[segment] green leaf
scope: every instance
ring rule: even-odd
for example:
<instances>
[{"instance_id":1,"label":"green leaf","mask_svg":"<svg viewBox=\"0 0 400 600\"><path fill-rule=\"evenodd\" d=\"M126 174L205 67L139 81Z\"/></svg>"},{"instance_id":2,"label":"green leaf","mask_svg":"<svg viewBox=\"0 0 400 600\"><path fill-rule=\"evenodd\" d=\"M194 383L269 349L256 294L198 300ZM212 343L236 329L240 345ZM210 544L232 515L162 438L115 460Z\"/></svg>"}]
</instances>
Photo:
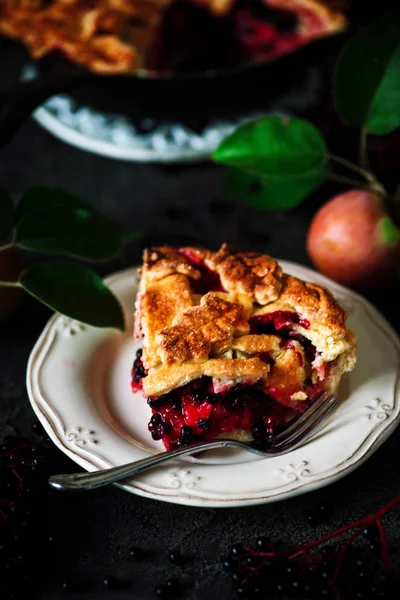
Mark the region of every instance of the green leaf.
<instances>
[{"instance_id":1,"label":"green leaf","mask_svg":"<svg viewBox=\"0 0 400 600\"><path fill-rule=\"evenodd\" d=\"M76 208L64 206L55 206L32 211L28 211L18 224L15 233L15 244L24 249L48 253L56 253L79 257L91 260L103 260L114 256L120 248L122 241L119 229L103 217L93 213L85 208Z\"/></svg>"},{"instance_id":2,"label":"green leaf","mask_svg":"<svg viewBox=\"0 0 400 600\"><path fill-rule=\"evenodd\" d=\"M381 234L381 238L383 242L391 247L395 247L400 241L400 230L393 222L389 217L383 217L380 221Z\"/></svg>"},{"instance_id":3,"label":"green leaf","mask_svg":"<svg viewBox=\"0 0 400 600\"><path fill-rule=\"evenodd\" d=\"M231 167L226 171L226 182L229 190L234 194L247 203L257 208L268 209L268 210L277 209L287 210L293 208L301 203L304 198L314 189L321 184L326 174L322 170L320 174L276 179L271 179L259 178L237 168Z\"/></svg>"},{"instance_id":4,"label":"green leaf","mask_svg":"<svg viewBox=\"0 0 400 600\"><path fill-rule=\"evenodd\" d=\"M335 104L344 121L355 126L365 128L368 133L377 134L384 134L394 130L400 125L400 9L395 9L387 14L367 29L362 31L348 42L339 58L336 66L333 80Z\"/></svg>"},{"instance_id":5,"label":"green leaf","mask_svg":"<svg viewBox=\"0 0 400 600\"><path fill-rule=\"evenodd\" d=\"M85 208L93 212L97 212L79 199L70 193L58 188L52 188L41 185L37 185L25 190L22 195L16 210L16 220L19 221L29 212L40 209L53 208L56 206L67 206L73 208Z\"/></svg>"},{"instance_id":6,"label":"green leaf","mask_svg":"<svg viewBox=\"0 0 400 600\"><path fill-rule=\"evenodd\" d=\"M0 188L0 241L5 240L10 234L12 230L14 218L13 213L13 206L12 201L8 193L2 188Z\"/></svg>"},{"instance_id":7,"label":"green leaf","mask_svg":"<svg viewBox=\"0 0 400 600\"><path fill-rule=\"evenodd\" d=\"M114 295L105 285L100 276L87 267L65 262L50 262L31 267L23 272L20 277L19 282L26 291L44 304L56 311L69 317L96 327L111 327L124 330L125 326L123 312L118 300Z\"/></svg>"},{"instance_id":8,"label":"green leaf","mask_svg":"<svg viewBox=\"0 0 400 600\"><path fill-rule=\"evenodd\" d=\"M223 140L213 154L213 158L216 162L240 168L256 176L270 179L318 173L324 168L327 160L324 141L316 128L306 121L297 119L283 119L275 117L271 117L244 124Z\"/></svg>"},{"instance_id":9,"label":"green leaf","mask_svg":"<svg viewBox=\"0 0 400 600\"><path fill-rule=\"evenodd\" d=\"M142 236L143 232L140 230L126 230L121 232L122 238L123 243L127 243L135 240Z\"/></svg>"}]
</instances>

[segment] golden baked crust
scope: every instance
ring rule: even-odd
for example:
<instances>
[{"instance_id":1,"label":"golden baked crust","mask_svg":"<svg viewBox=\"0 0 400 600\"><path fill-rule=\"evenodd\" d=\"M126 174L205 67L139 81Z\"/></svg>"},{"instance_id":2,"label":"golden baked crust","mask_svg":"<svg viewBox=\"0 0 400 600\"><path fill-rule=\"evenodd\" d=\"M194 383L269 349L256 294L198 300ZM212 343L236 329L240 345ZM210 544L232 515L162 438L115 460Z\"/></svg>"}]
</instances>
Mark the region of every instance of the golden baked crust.
<instances>
[{"instance_id":1,"label":"golden baked crust","mask_svg":"<svg viewBox=\"0 0 400 600\"><path fill-rule=\"evenodd\" d=\"M284 274L281 281L282 285L281 292L276 301L256 310L254 316L260 315L271 312L281 311L296 312L306 324L293 324L293 330L307 338L315 345L324 361L332 361L340 354L344 352L355 343L354 333L346 327L347 314L339 305L331 293L325 288L314 283L305 282L293 276Z\"/></svg>"},{"instance_id":2,"label":"golden baked crust","mask_svg":"<svg viewBox=\"0 0 400 600\"><path fill-rule=\"evenodd\" d=\"M220 276L222 285L227 291L238 292L248 297L254 302L264 305L276 299L279 295L281 287L281 282L282 270L276 261L269 256L252 252L244 253L237 253L228 244L223 244L220 250L215 254L211 254L205 260L206 265Z\"/></svg>"},{"instance_id":3,"label":"golden baked crust","mask_svg":"<svg viewBox=\"0 0 400 600\"><path fill-rule=\"evenodd\" d=\"M146 396L159 396L202 376L212 377L214 389L220 389L238 382L256 383L264 390L288 389L292 391L292 400L301 401L307 398L305 382L318 383L326 378L326 388L333 390L337 385L343 373L352 369L355 363L356 338L354 332L346 326L347 314L327 289L314 283L306 282L283 272L277 261L264 254L237 252L225 243L217 253L201 248L187 248L156 247L145 251L136 310L136 335L143 335L143 363L148 375L143 379L143 388ZM279 329L266 333L258 331L254 324L271 321L275 316L282 317L286 331L293 337L282 339ZM303 339L315 350L311 361L307 354ZM212 287L203 293L198 290L199 284Z\"/></svg>"}]
</instances>

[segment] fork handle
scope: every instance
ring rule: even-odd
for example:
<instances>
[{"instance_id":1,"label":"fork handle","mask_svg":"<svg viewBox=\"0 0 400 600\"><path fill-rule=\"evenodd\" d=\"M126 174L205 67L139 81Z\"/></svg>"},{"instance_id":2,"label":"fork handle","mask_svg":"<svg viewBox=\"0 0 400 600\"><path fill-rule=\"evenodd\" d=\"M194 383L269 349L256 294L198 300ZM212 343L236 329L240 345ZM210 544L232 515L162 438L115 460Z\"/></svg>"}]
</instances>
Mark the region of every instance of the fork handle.
<instances>
[{"instance_id":1,"label":"fork handle","mask_svg":"<svg viewBox=\"0 0 400 600\"><path fill-rule=\"evenodd\" d=\"M88 473L62 474L51 476L49 479L49 483L53 488L64 491L70 491L89 490L97 488L131 477L178 457L202 451L225 447L234 447L243 448L242 444L234 440L221 439L208 442L200 442L187 446L169 451L163 452L131 463L103 470Z\"/></svg>"}]
</instances>

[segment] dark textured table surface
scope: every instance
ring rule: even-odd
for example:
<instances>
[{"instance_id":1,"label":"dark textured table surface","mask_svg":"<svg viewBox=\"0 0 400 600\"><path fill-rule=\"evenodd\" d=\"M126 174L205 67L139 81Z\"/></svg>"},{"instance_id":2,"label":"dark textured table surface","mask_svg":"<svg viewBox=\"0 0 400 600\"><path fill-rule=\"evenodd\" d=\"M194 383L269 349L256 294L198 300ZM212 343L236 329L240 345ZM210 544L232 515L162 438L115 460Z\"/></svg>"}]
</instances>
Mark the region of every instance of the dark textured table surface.
<instances>
[{"instance_id":1,"label":"dark textured table surface","mask_svg":"<svg viewBox=\"0 0 400 600\"><path fill-rule=\"evenodd\" d=\"M46 490L46 517L39 527L54 537L50 552L45 540L37 543L34 581L26 598L54 599L63 597L62 582L68 580L79 581L86 590L73 595L78 599L118 598L122 600L153 598L155 584L173 576L189 583L183 597L192 600L234 597L232 583L222 570L221 559L234 541L252 544L261 533L282 546L302 543L376 510L400 493L398 464L400 433L398 429L369 460L353 473L336 483L312 493L277 503L241 509L199 509L160 503L131 495L113 487L78 495L64 495ZM215 248L225 239L239 247L266 251L275 256L309 265L305 244L307 226L316 207L337 188L324 188L300 208L289 212L264 213L243 207L224 191L221 170L209 164L168 167L122 163L77 150L53 138L29 119L8 146L0 150L0 182L16 198L24 188L38 183L63 187L85 199L121 223L146 230L145 238L128 246L117 260L100 268L104 274L139 262L143 245L151 243L201 243ZM25 385L25 371L30 352L51 312L27 298L19 311L0 326L0 437L18 432L36 443L42 443L31 428L36 419L29 403ZM369 296L398 330L400 324L397 303L392 299L399 290L393 288L384 292L372 291ZM400 542L400 513L393 512L387 519L389 543L396 550ZM107 573L126 581L125 590L109 591L102 588L102 579ZM167 559L167 551L176 546L191 559L182 566L172 566ZM148 551L150 556L142 562L127 561L128 549L135 544ZM75 470L76 466L55 449L51 449L54 468ZM4 72L5 84L15 78L12 57L0 57L0 71ZM327 507L323 516L318 517L321 506ZM309 515L316 512L317 516L310 520Z\"/></svg>"}]
</instances>

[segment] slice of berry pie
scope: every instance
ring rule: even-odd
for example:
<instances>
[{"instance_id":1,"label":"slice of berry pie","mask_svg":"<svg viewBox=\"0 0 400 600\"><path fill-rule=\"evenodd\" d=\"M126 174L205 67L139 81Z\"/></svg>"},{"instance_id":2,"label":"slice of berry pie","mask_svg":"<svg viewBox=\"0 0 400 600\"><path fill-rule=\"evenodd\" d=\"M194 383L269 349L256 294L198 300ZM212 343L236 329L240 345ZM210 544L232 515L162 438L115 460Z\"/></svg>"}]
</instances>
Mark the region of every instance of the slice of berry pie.
<instances>
[{"instance_id":1,"label":"slice of berry pie","mask_svg":"<svg viewBox=\"0 0 400 600\"><path fill-rule=\"evenodd\" d=\"M224 244L217 253L201 248L156 247L145 251L136 305L135 336L143 339L143 350L139 351L134 364L132 386L134 390L142 389L152 412L148 428L155 440L161 439L167 449L199 440L207 440L220 436L249 440L254 439L261 444L276 430L300 412L304 411L323 390L335 391L343 373L352 369L355 363L356 338L354 332L346 326L347 313L340 307L330 292L317 284L306 282L284 273L278 262L269 256L252 252L241 253Z\"/></svg>"}]
</instances>

